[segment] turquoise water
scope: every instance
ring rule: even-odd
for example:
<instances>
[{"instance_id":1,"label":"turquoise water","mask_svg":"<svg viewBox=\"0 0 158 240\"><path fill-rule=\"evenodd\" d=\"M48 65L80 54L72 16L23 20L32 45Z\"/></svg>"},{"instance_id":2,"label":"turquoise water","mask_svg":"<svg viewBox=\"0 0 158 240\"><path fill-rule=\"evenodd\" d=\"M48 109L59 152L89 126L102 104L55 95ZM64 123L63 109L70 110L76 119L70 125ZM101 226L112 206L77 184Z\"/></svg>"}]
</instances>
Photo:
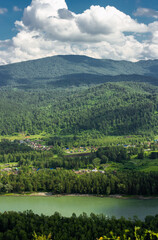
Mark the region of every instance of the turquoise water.
<instances>
[{"instance_id":1,"label":"turquoise water","mask_svg":"<svg viewBox=\"0 0 158 240\"><path fill-rule=\"evenodd\" d=\"M90 215L92 212L96 214L103 214L110 217L114 216L118 218L122 216L127 218L131 218L134 216L138 216L141 220L147 215L153 215L158 214L158 199L139 200L137 199L119 199L111 198L89 197L70 196L54 197L15 197L10 196L6 197L0 197L0 212L11 211L20 211L31 210L35 213L40 214L51 215L55 212L59 212L64 216L68 216L68 217L72 215L72 213L76 213L77 216L84 212Z\"/></svg>"}]
</instances>

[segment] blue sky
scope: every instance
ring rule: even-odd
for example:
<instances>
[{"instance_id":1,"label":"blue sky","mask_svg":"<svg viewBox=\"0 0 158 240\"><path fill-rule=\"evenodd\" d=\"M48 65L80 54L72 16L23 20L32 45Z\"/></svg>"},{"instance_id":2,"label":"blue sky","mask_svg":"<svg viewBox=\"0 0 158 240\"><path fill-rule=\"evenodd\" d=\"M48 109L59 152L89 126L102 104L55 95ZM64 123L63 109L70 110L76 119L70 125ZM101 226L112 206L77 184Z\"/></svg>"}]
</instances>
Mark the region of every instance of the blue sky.
<instances>
[{"instance_id":1,"label":"blue sky","mask_svg":"<svg viewBox=\"0 0 158 240\"><path fill-rule=\"evenodd\" d=\"M2 40L9 38L10 38L15 35L16 35L16 32L14 28L14 23L17 19L21 19L23 13L23 9L32 1L28 1L24 0L25 1L17 0L13 0L15 1L9 0L0 0L0 9L5 9L8 10L6 12L4 11L3 15L1 12L0 17L0 39ZM22 11L15 11L13 10L14 6L16 6Z\"/></svg>"},{"instance_id":2,"label":"blue sky","mask_svg":"<svg viewBox=\"0 0 158 240\"><path fill-rule=\"evenodd\" d=\"M95 49L96 53L94 57L107 57L111 56L114 59L124 59L135 60L151 58L158 58L158 53L157 48L158 44L157 40L158 22L158 0L79 0L54 0L0 0L0 49L2 51L2 59L0 59L0 64L7 63L5 57L6 55L8 58L7 47L14 53L9 55L9 62L18 61L41 57L48 56L47 51L39 53L40 46L36 51L29 49L29 51L25 53L24 47L19 46L21 52L23 48L25 57L23 58L19 56L19 60L17 55L18 47L18 41L28 37L32 42L35 37L33 31L35 31L42 41L46 41L50 47L52 55L54 55L62 52L62 44L64 41L63 54L71 53L72 54L85 54L91 56ZM47 7L44 11L46 18L43 17L41 11L41 5L45 3L50 4L50 9L54 10L54 6L59 4L55 11L58 11L59 8L66 8L73 16L76 20L75 24L79 27L82 37L77 41L77 36L71 39L72 32L70 28L70 36L65 37L66 33L62 26L63 26L63 20L57 22L55 26L55 21L47 23L51 26L61 30L63 30L63 35L53 33L50 29L43 27L46 21L47 15L51 15ZM137 41L137 48L144 48L137 56L128 50L128 54L126 54L122 51L117 49L117 44L120 48L121 43L116 40L119 38L127 38L123 40L129 48ZM114 24L112 17L105 18L108 14L112 15L112 12L116 17L116 22L121 15L122 21L120 24L126 24L120 31L119 26L116 30ZM99 42L103 43L102 36L104 40L103 48L97 52ZM41 15L38 19L33 15L36 11L40 11ZM110 30L110 24L103 26L103 21L107 20L112 22ZM29 6L31 6L31 14L27 9L24 17L24 9ZM15 26L15 21L22 21L23 27L19 24ZM89 20L93 24L93 28L96 28L96 32L89 24ZM108 46L111 47L112 55L108 52ZM102 15L102 22L99 18L99 10ZM92 5L96 6L97 5L101 7L92 9ZM105 55L101 54L102 49L105 49ZM71 20L72 26L78 32ZM85 43L84 47L80 47L83 42ZM152 55L155 47L156 54ZM90 11L85 15L84 11ZM68 29L68 23L64 27ZM131 20L127 19L129 14ZM112 51L113 45L116 49ZM119 35L113 33L117 31ZM12 37L15 37L15 41L13 41ZM63 19L63 15L59 17ZM84 28L84 20L86 28ZM26 49L26 44L24 40L25 47ZM109 6L112 8L105 8ZM36 4L31 3L34 1ZM66 13L64 12L64 18ZM59 51L56 51L57 47ZM116 44L114 45L115 39ZM151 41L152 44L148 43Z\"/></svg>"}]
</instances>

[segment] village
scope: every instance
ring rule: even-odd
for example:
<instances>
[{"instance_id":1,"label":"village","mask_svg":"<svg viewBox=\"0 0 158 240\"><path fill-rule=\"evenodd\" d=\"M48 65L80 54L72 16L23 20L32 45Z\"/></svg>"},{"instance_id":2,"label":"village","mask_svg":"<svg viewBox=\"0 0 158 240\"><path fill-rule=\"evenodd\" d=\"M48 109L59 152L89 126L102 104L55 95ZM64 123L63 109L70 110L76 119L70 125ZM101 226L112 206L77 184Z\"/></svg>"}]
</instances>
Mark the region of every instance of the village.
<instances>
[{"instance_id":1,"label":"village","mask_svg":"<svg viewBox=\"0 0 158 240\"><path fill-rule=\"evenodd\" d=\"M53 149L53 145L48 146L43 144L42 145L43 141L40 139L36 140L32 140L28 138L27 139L21 140L18 142L21 144L26 144L26 145L31 147L33 149L39 151L48 151L52 149ZM70 154L85 153L89 153L93 151L94 151L94 152L98 150L98 147L90 146L84 147L80 146L82 147L78 147L64 148L62 149L64 154Z\"/></svg>"},{"instance_id":2,"label":"village","mask_svg":"<svg viewBox=\"0 0 158 240\"><path fill-rule=\"evenodd\" d=\"M20 171L20 167L18 167L18 164L5 164L2 166L1 164L0 169L0 173L6 173L8 175L12 174L14 175L18 175ZM80 175L82 175L88 173L98 173L98 172L103 174L106 172L102 170L99 170L96 168L93 169L86 169L74 170L74 169L72 170L75 174ZM37 172L41 170L40 168L35 168L34 167L30 168L30 171L33 172ZM51 168L48 170L58 170L63 169L58 167L56 168Z\"/></svg>"},{"instance_id":3,"label":"village","mask_svg":"<svg viewBox=\"0 0 158 240\"><path fill-rule=\"evenodd\" d=\"M72 148L64 147L62 149L62 156L65 158L77 157L86 156L90 155L92 152L96 152L98 150L99 146L98 147L94 146L82 146L78 147L70 147ZM33 150L38 151L54 151L54 147L53 145L47 146L44 141L40 139L34 140L32 140L27 137L27 138L18 141L16 140L19 144L23 144L28 146L32 148ZM5 173L9 175L12 174L16 175L19 174L19 171L21 168L16 161L15 163L6 163L0 164L0 173ZM140 146L142 146L145 152L149 152L157 149L158 143L158 139L153 140L155 141L149 142L144 143L146 144L141 143ZM97 169L96 167L93 169L83 169L73 170L74 173L80 175L87 173L95 173L99 172L101 173L105 173L104 169ZM138 145L134 145L116 144L116 146L122 146L125 148L133 147L132 148L138 147L136 146ZM30 166L30 170L31 172L35 172L40 170L42 169L35 168L32 166ZM51 170L55 170L60 168L57 168L59 167L51 169ZM58 154L54 154L54 158L56 156L57 158ZM109 167L108 165L107 168Z\"/></svg>"}]
</instances>

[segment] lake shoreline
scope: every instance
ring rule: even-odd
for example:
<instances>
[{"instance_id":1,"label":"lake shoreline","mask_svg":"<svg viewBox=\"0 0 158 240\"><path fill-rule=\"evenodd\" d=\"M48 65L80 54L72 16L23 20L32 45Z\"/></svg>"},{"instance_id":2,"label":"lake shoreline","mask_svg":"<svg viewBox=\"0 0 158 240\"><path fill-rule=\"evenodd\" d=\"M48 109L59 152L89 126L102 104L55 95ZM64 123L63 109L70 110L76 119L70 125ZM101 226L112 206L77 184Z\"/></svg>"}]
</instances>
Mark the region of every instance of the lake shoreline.
<instances>
[{"instance_id":1,"label":"lake shoreline","mask_svg":"<svg viewBox=\"0 0 158 240\"><path fill-rule=\"evenodd\" d=\"M152 196L134 195L122 195L118 194L114 195L105 195L87 194L53 194L49 192L34 192L30 193L26 192L27 193L16 193L0 194L0 197L62 197L66 196L75 197L91 197L108 198L125 199L136 199L143 200L154 199L158 199L158 196Z\"/></svg>"}]
</instances>

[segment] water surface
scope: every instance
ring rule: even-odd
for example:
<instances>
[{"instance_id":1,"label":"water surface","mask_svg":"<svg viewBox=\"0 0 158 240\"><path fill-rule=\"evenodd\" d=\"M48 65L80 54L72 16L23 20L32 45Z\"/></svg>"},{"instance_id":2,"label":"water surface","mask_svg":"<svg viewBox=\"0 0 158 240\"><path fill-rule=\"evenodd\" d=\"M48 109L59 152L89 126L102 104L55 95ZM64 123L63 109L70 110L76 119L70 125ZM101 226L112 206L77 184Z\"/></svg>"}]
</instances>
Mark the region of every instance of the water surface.
<instances>
[{"instance_id":1,"label":"water surface","mask_svg":"<svg viewBox=\"0 0 158 240\"><path fill-rule=\"evenodd\" d=\"M73 196L51 197L31 197L27 196L19 197L5 196L0 198L0 212L11 211L20 211L31 210L35 213L40 214L51 215L57 212L61 213L64 216L70 217L72 213L76 213L77 216L84 212L90 215L92 212L96 214L103 214L110 217L114 216L118 218L122 216L129 218L133 218L133 216L137 216L141 219L144 219L146 215L153 215L158 214L158 199L138 200L140 199L119 199L111 198L89 197Z\"/></svg>"}]
</instances>

